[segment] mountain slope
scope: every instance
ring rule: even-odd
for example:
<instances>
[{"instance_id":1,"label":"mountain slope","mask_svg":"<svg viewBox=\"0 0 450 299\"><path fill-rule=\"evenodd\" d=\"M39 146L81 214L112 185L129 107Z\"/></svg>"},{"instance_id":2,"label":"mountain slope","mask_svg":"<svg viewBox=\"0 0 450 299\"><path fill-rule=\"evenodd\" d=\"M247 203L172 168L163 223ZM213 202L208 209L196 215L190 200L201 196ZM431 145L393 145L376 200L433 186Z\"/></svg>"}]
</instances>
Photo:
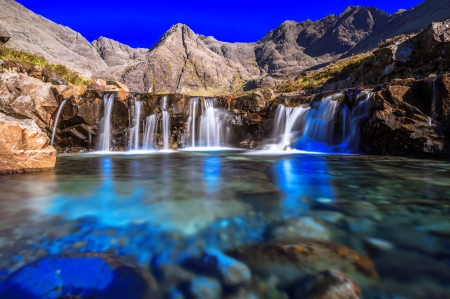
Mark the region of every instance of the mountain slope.
<instances>
[{"instance_id":1,"label":"mountain slope","mask_svg":"<svg viewBox=\"0 0 450 299\"><path fill-rule=\"evenodd\" d=\"M251 76L246 69L239 64L219 55L208 48L199 36L186 26L182 24L177 24L167 31L157 44L143 57L126 65L114 67L102 72L97 73L98 76L108 79L119 79L134 91L141 92L152 90L159 92L187 92L199 94L214 94L231 92L241 87Z\"/></svg>"},{"instance_id":2,"label":"mountain slope","mask_svg":"<svg viewBox=\"0 0 450 299\"><path fill-rule=\"evenodd\" d=\"M106 63L109 67L120 65L124 65L145 55L148 51L148 49L140 48L132 48L128 46L111 39L103 37L101 37L96 40L92 42L92 46L96 49L100 56Z\"/></svg>"},{"instance_id":3,"label":"mountain slope","mask_svg":"<svg viewBox=\"0 0 450 299\"><path fill-rule=\"evenodd\" d=\"M87 76L95 72L107 68L106 64L91 44L79 33L67 27L54 23L47 19L34 13L13 0L0 0L0 22L12 36L7 45L15 49L28 51L32 53L42 55L52 63L65 65Z\"/></svg>"}]
</instances>

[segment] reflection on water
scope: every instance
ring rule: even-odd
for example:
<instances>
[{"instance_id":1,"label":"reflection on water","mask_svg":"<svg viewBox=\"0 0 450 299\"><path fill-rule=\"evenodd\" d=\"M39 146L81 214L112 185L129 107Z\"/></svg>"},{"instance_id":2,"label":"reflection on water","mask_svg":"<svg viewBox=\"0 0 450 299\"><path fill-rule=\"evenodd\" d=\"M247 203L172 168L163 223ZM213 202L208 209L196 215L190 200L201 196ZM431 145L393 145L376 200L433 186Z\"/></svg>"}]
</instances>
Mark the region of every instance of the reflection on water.
<instances>
[{"instance_id":1,"label":"reflection on water","mask_svg":"<svg viewBox=\"0 0 450 299\"><path fill-rule=\"evenodd\" d=\"M0 185L0 279L22 266L45 254L100 251L133 257L144 266L161 253L188 250L198 247L228 249L259 242L267 238L268 228L279 236L285 233L324 239L348 246L373 258L382 278L377 288L393 294L405 294L409 282L414 281L421 289L423 280L433 287L449 291L440 281L450 276L450 223L448 219L450 208L450 166L448 162L397 158L313 155L260 156L226 152L206 153L182 153L139 155L60 155L55 171L30 174L3 176ZM430 261L439 265L439 270L426 268ZM417 263L424 265L415 272L407 270ZM387 252L381 251L382 246L392 248Z\"/></svg>"}]
</instances>

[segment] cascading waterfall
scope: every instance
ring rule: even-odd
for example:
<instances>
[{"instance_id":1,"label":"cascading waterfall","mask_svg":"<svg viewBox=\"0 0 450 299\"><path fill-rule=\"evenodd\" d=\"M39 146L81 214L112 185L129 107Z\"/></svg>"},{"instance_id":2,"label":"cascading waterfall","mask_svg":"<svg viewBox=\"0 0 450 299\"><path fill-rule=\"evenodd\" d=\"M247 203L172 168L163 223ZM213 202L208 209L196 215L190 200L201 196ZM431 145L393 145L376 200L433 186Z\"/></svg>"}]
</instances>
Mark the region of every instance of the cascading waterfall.
<instances>
[{"instance_id":1,"label":"cascading waterfall","mask_svg":"<svg viewBox=\"0 0 450 299\"><path fill-rule=\"evenodd\" d=\"M274 133L278 140L277 144L268 145L266 149L277 151L282 150L289 150L293 148L302 150L311 151L352 152L357 150L359 143L359 122L368 117L370 109L370 100L372 93L363 91L359 97L358 103L353 109L349 109L345 103L341 109L338 101L333 100L338 94L324 98L321 102L313 101L309 107L302 106L294 107L286 107L279 105L277 109L274 124ZM336 144L335 133L336 118L339 111L341 112L342 122L342 134L341 143Z\"/></svg>"},{"instance_id":2,"label":"cascading waterfall","mask_svg":"<svg viewBox=\"0 0 450 299\"><path fill-rule=\"evenodd\" d=\"M163 96L162 113L162 124L163 144L163 149L168 150L170 145L169 144L170 124L170 116L168 110L167 112L168 107L167 102L167 96Z\"/></svg>"},{"instance_id":3,"label":"cascading waterfall","mask_svg":"<svg viewBox=\"0 0 450 299\"><path fill-rule=\"evenodd\" d=\"M157 124L157 119L155 115L151 115L146 118L146 125L144 129L144 133L143 148L149 150L154 149L154 136L156 132Z\"/></svg>"},{"instance_id":4,"label":"cascading waterfall","mask_svg":"<svg viewBox=\"0 0 450 299\"><path fill-rule=\"evenodd\" d=\"M114 102L114 94L105 94L103 98L104 102L104 115L100 122L99 135L99 142L98 149L101 151L110 151L110 145L111 123L111 115L112 109Z\"/></svg>"},{"instance_id":5,"label":"cascading waterfall","mask_svg":"<svg viewBox=\"0 0 450 299\"><path fill-rule=\"evenodd\" d=\"M64 100L59 107L57 112L53 128L52 137L51 136L51 141L50 145L54 146L53 145L58 123L59 121L60 115L64 106L65 105L67 100Z\"/></svg>"},{"instance_id":6,"label":"cascading waterfall","mask_svg":"<svg viewBox=\"0 0 450 299\"><path fill-rule=\"evenodd\" d=\"M226 113L221 109L214 107L217 100L213 98L209 99L202 99L201 105L202 103L201 115L197 116L197 112L199 103L199 98L191 98L190 107L191 111L191 115L188 120L186 128L187 139L191 143L189 144L192 148L199 147L205 147L214 148L226 145L231 134L231 128L229 124L230 123Z\"/></svg>"},{"instance_id":7,"label":"cascading waterfall","mask_svg":"<svg viewBox=\"0 0 450 299\"><path fill-rule=\"evenodd\" d=\"M130 132L129 149L132 150L138 150L139 148L139 143L140 123L140 119L141 109L143 102L141 101L136 101L135 99L134 104L133 117L130 125Z\"/></svg>"}]
</instances>

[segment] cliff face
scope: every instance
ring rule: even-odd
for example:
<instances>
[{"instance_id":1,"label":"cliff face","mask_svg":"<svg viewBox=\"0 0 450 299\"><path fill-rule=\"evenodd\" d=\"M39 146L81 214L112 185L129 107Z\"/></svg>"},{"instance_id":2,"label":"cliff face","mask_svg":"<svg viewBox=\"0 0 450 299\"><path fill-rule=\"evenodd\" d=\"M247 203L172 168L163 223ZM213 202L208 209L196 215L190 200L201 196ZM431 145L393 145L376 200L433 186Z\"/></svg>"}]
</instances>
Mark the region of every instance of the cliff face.
<instances>
[{"instance_id":1,"label":"cliff face","mask_svg":"<svg viewBox=\"0 0 450 299\"><path fill-rule=\"evenodd\" d=\"M107 68L107 65L94 48L81 34L67 27L56 24L45 18L32 12L20 4L13 0L0 0L0 24L12 35L7 45L13 48L30 52L36 54L42 55L52 63L64 65L89 77L94 72Z\"/></svg>"}]
</instances>

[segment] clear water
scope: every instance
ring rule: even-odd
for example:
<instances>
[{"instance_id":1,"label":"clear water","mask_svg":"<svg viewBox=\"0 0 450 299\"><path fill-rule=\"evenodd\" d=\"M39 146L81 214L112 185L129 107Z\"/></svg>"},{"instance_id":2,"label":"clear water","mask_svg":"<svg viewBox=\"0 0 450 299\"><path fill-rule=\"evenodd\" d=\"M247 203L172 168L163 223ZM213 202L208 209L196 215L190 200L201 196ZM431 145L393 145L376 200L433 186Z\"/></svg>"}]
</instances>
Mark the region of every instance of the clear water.
<instances>
[{"instance_id":1,"label":"clear water","mask_svg":"<svg viewBox=\"0 0 450 299\"><path fill-rule=\"evenodd\" d=\"M86 155L59 155L54 171L2 176L0 182L0 278L4 278L11 272L43 255L67 252L107 252L130 257L145 266L152 257L163 252L183 251L193 247L212 247L224 250L265 240L267 228L287 219L313 219L315 224L306 232L308 237L321 238L326 234L332 242L345 245L374 259L381 280L373 287L364 287L366 298L450 298L450 188L450 163L446 161L424 160L390 157L302 154L280 155L231 151L227 152L184 152L144 154Z\"/></svg>"}]
</instances>

